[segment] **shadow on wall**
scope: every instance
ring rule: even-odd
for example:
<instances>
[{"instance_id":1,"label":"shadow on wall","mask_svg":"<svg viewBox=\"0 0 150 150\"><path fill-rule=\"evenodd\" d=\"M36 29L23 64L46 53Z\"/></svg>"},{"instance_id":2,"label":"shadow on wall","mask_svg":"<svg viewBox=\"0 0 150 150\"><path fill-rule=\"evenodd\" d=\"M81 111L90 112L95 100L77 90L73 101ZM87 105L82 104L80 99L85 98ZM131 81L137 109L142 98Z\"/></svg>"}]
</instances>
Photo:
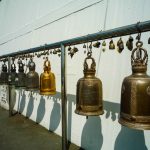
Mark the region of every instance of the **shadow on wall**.
<instances>
[{"instance_id":1,"label":"shadow on wall","mask_svg":"<svg viewBox=\"0 0 150 150\"><path fill-rule=\"evenodd\" d=\"M39 123L43 120L45 113L45 98L44 100L43 96L41 96L39 105L37 111L36 122Z\"/></svg>"},{"instance_id":2,"label":"shadow on wall","mask_svg":"<svg viewBox=\"0 0 150 150\"><path fill-rule=\"evenodd\" d=\"M136 130L128 128L122 126L121 129L121 130L116 139L115 144L114 150L148 150L145 144L144 132L141 130Z\"/></svg>"},{"instance_id":3,"label":"shadow on wall","mask_svg":"<svg viewBox=\"0 0 150 150\"><path fill-rule=\"evenodd\" d=\"M102 146L103 142L103 136L101 132L101 122L100 117L96 116L92 116L94 117L88 117L88 118L85 124L82 132L81 141L81 147L85 149L86 150L100 150Z\"/></svg>"},{"instance_id":4,"label":"shadow on wall","mask_svg":"<svg viewBox=\"0 0 150 150\"><path fill-rule=\"evenodd\" d=\"M27 107L26 118L27 116L29 119L32 114L34 106L34 99L35 99L31 93L29 96L29 102Z\"/></svg>"},{"instance_id":5,"label":"shadow on wall","mask_svg":"<svg viewBox=\"0 0 150 150\"><path fill-rule=\"evenodd\" d=\"M26 101L26 97L24 89L23 91L19 91L19 98L20 100L18 101L19 105L19 108L18 109L20 113L23 113L25 107ZM21 96L21 99L20 98Z\"/></svg>"},{"instance_id":6,"label":"shadow on wall","mask_svg":"<svg viewBox=\"0 0 150 150\"><path fill-rule=\"evenodd\" d=\"M57 102L61 100L61 96L60 92L57 92L55 96L53 96L53 100L54 102L50 117L50 121L49 128L50 131L55 131L59 125L60 123L61 118L61 114L60 109L61 111L60 105L61 104Z\"/></svg>"}]
</instances>

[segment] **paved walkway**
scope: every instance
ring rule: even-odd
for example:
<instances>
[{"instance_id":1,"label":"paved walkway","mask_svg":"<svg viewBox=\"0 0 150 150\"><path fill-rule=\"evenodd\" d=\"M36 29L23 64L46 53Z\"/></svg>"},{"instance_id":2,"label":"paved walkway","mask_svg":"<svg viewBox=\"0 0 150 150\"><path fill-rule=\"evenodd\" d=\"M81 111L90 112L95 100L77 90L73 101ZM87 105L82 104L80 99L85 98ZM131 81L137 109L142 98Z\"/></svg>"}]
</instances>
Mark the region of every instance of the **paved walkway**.
<instances>
[{"instance_id":1,"label":"paved walkway","mask_svg":"<svg viewBox=\"0 0 150 150\"><path fill-rule=\"evenodd\" d=\"M61 150L61 137L55 134L50 132L44 128L32 121L28 119L27 119L23 116L18 114L12 117L8 117L8 111L7 111L0 107L0 150ZM70 143L69 150L80 150L80 148Z\"/></svg>"}]
</instances>

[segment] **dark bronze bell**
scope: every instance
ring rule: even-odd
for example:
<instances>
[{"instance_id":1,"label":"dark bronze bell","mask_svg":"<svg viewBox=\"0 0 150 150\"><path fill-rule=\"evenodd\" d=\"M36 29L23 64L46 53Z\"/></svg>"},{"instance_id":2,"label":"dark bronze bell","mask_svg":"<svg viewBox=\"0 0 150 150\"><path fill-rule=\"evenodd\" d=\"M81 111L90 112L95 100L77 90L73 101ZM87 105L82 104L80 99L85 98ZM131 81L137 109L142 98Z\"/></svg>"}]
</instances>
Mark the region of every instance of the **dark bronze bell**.
<instances>
[{"instance_id":1,"label":"dark bronze bell","mask_svg":"<svg viewBox=\"0 0 150 150\"><path fill-rule=\"evenodd\" d=\"M148 55L146 50L142 48L143 43L139 41L136 44L137 47L132 51L131 59L132 69L132 75L129 76L125 78L122 84L121 99L121 109L119 123L123 125L131 128L140 129L150 129L150 75L149 77L146 73L147 69Z\"/></svg>"},{"instance_id":2,"label":"dark bronze bell","mask_svg":"<svg viewBox=\"0 0 150 150\"><path fill-rule=\"evenodd\" d=\"M118 52L121 53L123 51L124 47L124 45L122 40L121 37L117 43L118 48Z\"/></svg>"},{"instance_id":3,"label":"dark bronze bell","mask_svg":"<svg viewBox=\"0 0 150 150\"><path fill-rule=\"evenodd\" d=\"M84 77L78 80L77 84L76 97L76 108L75 113L79 114L80 115L91 116L95 116L103 114L102 94L102 84L101 80L95 77L95 75L96 69L95 71L96 64L94 58L91 57L91 55L88 55L85 59L84 64L84 68L83 73L84 71ZM87 60L91 60L92 62L90 68L89 67L87 61Z\"/></svg>"},{"instance_id":4,"label":"dark bronze bell","mask_svg":"<svg viewBox=\"0 0 150 150\"><path fill-rule=\"evenodd\" d=\"M4 61L4 64L2 66L2 71L0 77L0 84L8 84L8 75L9 75L7 71L7 66Z\"/></svg>"},{"instance_id":5,"label":"dark bronze bell","mask_svg":"<svg viewBox=\"0 0 150 150\"><path fill-rule=\"evenodd\" d=\"M115 49L115 45L112 39L109 44L109 48L110 50L114 50Z\"/></svg>"},{"instance_id":6,"label":"dark bronze bell","mask_svg":"<svg viewBox=\"0 0 150 150\"><path fill-rule=\"evenodd\" d=\"M48 57L47 57L44 63L44 74L43 72L40 76L40 94L43 95L52 95L56 94L56 90L55 77L54 73L51 72L51 68L50 61L48 59Z\"/></svg>"},{"instance_id":7,"label":"dark bronze bell","mask_svg":"<svg viewBox=\"0 0 150 150\"><path fill-rule=\"evenodd\" d=\"M26 86L26 74L24 72L24 63L23 65L22 60L19 60L18 63L18 74L16 80L16 87L20 88L18 87L22 88L25 88Z\"/></svg>"},{"instance_id":8,"label":"dark bronze bell","mask_svg":"<svg viewBox=\"0 0 150 150\"><path fill-rule=\"evenodd\" d=\"M132 51L133 47L133 37L131 35L126 43L127 48L131 51Z\"/></svg>"},{"instance_id":9,"label":"dark bronze bell","mask_svg":"<svg viewBox=\"0 0 150 150\"><path fill-rule=\"evenodd\" d=\"M39 88L39 76L37 72L35 72L35 66L36 68L34 61L33 63L33 59L31 58L28 65L29 69L29 71L26 76L26 89L29 90L38 90Z\"/></svg>"},{"instance_id":10,"label":"dark bronze bell","mask_svg":"<svg viewBox=\"0 0 150 150\"><path fill-rule=\"evenodd\" d=\"M16 66L14 62L14 59L12 59L11 70L10 74L9 75L8 80L10 85L16 85L17 75L16 70Z\"/></svg>"}]
</instances>

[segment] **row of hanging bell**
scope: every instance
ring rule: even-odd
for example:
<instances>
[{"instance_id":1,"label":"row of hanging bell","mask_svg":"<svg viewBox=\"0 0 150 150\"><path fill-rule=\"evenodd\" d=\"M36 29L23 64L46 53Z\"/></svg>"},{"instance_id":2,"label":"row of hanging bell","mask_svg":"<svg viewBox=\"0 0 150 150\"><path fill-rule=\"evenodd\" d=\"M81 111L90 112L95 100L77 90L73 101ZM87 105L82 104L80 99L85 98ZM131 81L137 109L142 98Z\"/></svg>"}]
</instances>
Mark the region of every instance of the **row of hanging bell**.
<instances>
[{"instance_id":1,"label":"row of hanging bell","mask_svg":"<svg viewBox=\"0 0 150 150\"><path fill-rule=\"evenodd\" d=\"M2 69L0 77L0 84L8 84L8 77L9 75L7 71L7 64L6 66L5 61L3 65L2 63Z\"/></svg>"}]
</instances>

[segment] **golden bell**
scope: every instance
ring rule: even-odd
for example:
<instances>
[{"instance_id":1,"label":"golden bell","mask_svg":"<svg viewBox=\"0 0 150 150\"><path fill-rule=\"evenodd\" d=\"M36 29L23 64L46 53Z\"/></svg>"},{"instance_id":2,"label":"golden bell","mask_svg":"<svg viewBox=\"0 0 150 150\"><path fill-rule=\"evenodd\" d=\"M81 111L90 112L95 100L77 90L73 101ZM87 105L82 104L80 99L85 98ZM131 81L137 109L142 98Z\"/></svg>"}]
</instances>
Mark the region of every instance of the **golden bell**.
<instances>
[{"instance_id":1,"label":"golden bell","mask_svg":"<svg viewBox=\"0 0 150 150\"><path fill-rule=\"evenodd\" d=\"M51 72L50 60L49 62L48 58L49 57L47 57L44 63L44 74L43 72L40 76L40 94L43 95L52 95L56 94L56 90L55 77L54 73Z\"/></svg>"},{"instance_id":2,"label":"golden bell","mask_svg":"<svg viewBox=\"0 0 150 150\"><path fill-rule=\"evenodd\" d=\"M29 90L38 90L39 88L39 76L37 72L35 72L35 67L36 67L34 62L33 62L32 58L31 58L28 65L29 69L29 71L26 76L27 76L26 79L26 89Z\"/></svg>"},{"instance_id":3,"label":"golden bell","mask_svg":"<svg viewBox=\"0 0 150 150\"><path fill-rule=\"evenodd\" d=\"M76 108L75 113L79 114L80 115L91 116L95 116L103 114L102 94L102 84L101 80L95 77L95 74L96 70L95 71L96 64L94 58L91 57L91 55L88 55L85 59L84 64L84 68L83 73L84 71L84 77L78 80L77 84L76 97ZM87 60L92 60L92 62L90 68L88 66Z\"/></svg>"},{"instance_id":4,"label":"golden bell","mask_svg":"<svg viewBox=\"0 0 150 150\"><path fill-rule=\"evenodd\" d=\"M7 66L4 61L4 64L2 66L2 71L0 77L0 84L8 84L8 75L9 75L7 71Z\"/></svg>"},{"instance_id":5,"label":"golden bell","mask_svg":"<svg viewBox=\"0 0 150 150\"><path fill-rule=\"evenodd\" d=\"M24 72L24 66L21 60L18 61L18 66L19 70L18 68L18 74L16 80L16 87L18 87L19 89L19 87L23 88L26 87L26 74Z\"/></svg>"},{"instance_id":6,"label":"golden bell","mask_svg":"<svg viewBox=\"0 0 150 150\"><path fill-rule=\"evenodd\" d=\"M131 59L132 69L132 75L129 76L125 78L122 84L121 97L121 109L119 123L123 125L131 128L140 129L150 129L150 75L149 77L146 73L147 69L148 55L146 50L142 48L143 43L139 41L136 44L137 47L132 51Z\"/></svg>"}]
</instances>

